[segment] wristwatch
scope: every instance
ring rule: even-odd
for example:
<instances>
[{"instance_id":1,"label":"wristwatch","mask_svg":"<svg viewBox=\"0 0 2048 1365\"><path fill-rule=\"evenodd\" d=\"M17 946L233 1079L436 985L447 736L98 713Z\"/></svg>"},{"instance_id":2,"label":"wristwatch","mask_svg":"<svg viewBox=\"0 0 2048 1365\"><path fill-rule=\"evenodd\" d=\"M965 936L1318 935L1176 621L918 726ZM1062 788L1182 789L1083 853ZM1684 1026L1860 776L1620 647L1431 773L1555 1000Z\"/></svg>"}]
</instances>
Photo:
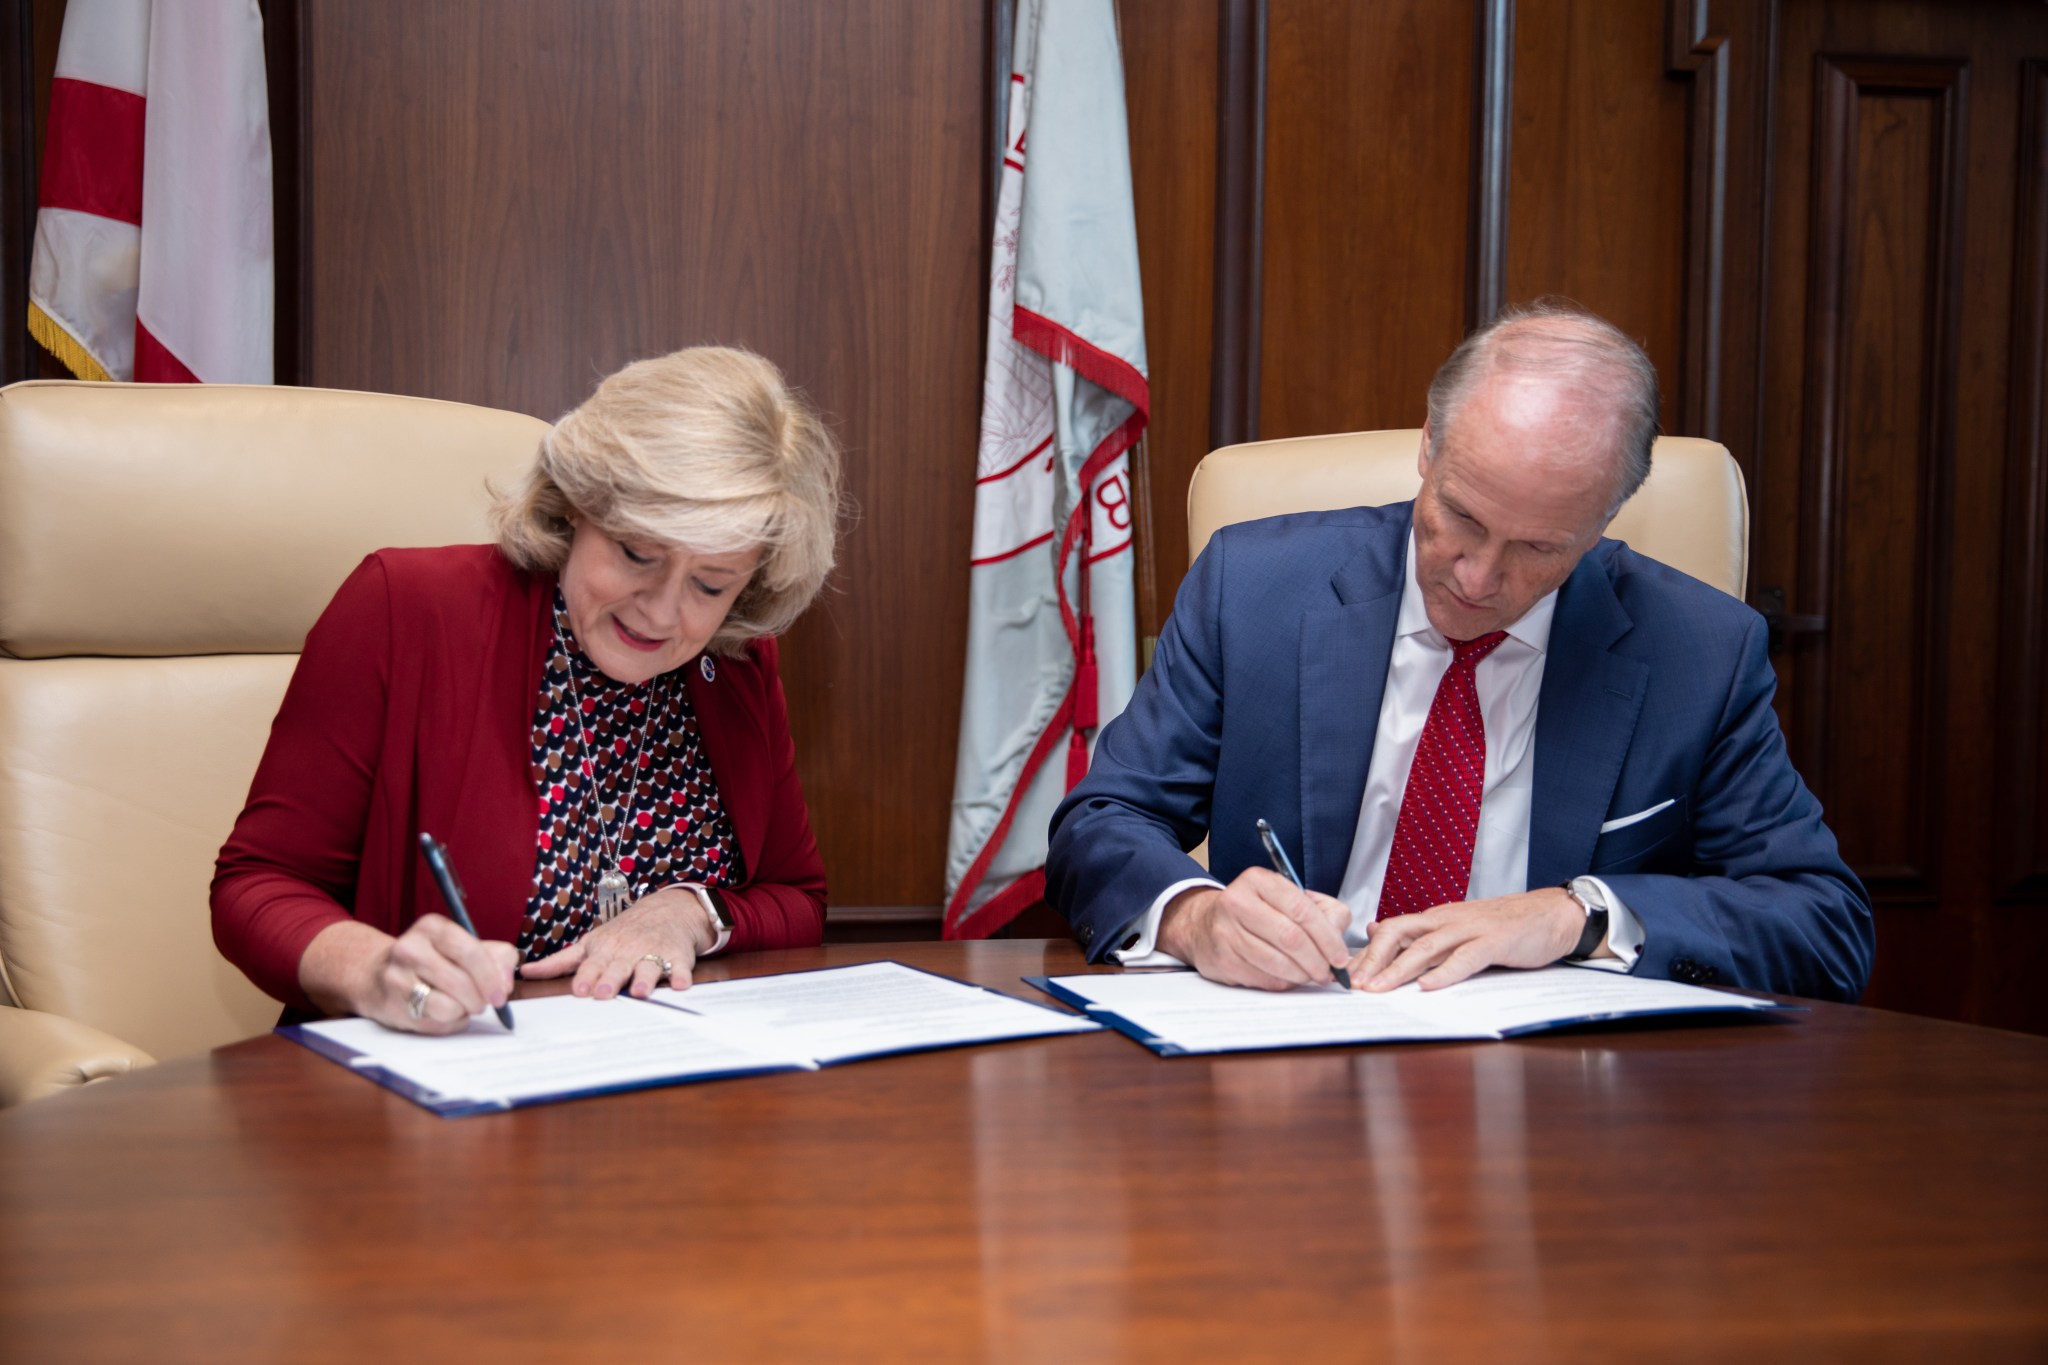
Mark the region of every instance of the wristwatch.
<instances>
[{"instance_id":1,"label":"wristwatch","mask_svg":"<svg viewBox=\"0 0 2048 1365\"><path fill-rule=\"evenodd\" d=\"M715 934L714 942L699 956L708 956L723 949L731 939L734 925L719 892L715 889L695 884L689 884L709 918Z\"/></svg>"},{"instance_id":2,"label":"wristwatch","mask_svg":"<svg viewBox=\"0 0 2048 1365\"><path fill-rule=\"evenodd\" d=\"M1565 961L1582 961L1591 957L1606 940L1609 924L1609 911L1597 889L1590 884L1591 879L1582 877L1563 883L1560 887L1584 910L1586 917L1585 927L1575 947L1566 957Z\"/></svg>"}]
</instances>

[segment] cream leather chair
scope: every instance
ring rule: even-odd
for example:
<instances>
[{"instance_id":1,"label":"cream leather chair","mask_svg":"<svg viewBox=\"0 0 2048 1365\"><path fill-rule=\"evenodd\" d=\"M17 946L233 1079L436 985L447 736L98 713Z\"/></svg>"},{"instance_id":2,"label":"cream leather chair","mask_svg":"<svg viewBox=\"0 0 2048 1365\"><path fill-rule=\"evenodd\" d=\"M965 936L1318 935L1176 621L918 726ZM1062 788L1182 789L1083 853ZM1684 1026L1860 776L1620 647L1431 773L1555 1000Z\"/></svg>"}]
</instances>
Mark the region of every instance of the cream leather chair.
<instances>
[{"instance_id":1,"label":"cream leather chair","mask_svg":"<svg viewBox=\"0 0 2048 1365\"><path fill-rule=\"evenodd\" d=\"M366 552L383 547L484 540L485 480L513 480L529 465L546 424L523 415L423 399L310 389L24 382L0 390L0 1104L9 1104L262 1032L280 1012L214 949L207 904L213 861L240 807L304 636L336 587Z\"/></svg>"},{"instance_id":2,"label":"cream leather chair","mask_svg":"<svg viewBox=\"0 0 2048 1365\"><path fill-rule=\"evenodd\" d=\"M1214 450L1199 463L1190 481L1187 503L1191 562L1222 526L1292 512L1382 505L1414 498L1419 488L1420 429L1393 429L1246 443ZM1661 437L1654 444L1651 476L1612 521L1606 534L1739 598L1745 596L1748 567L1748 513L1743 473L1722 444L1698 438ZM1207 840L1190 854L1207 867Z\"/></svg>"},{"instance_id":3,"label":"cream leather chair","mask_svg":"<svg viewBox=\"0 0 2048 1365\"><path fill-rule=\"evenodd\" d=\"M1399 429L1255 442L1217 449L1199 463L1188 488L1188 517L1191 560L1221 526L1289 512L1380 505L1414 498L1420 484L1417 466L1421 430ZM1739 598L1745 596L1748 567L1748 512L1742 471L1722 444L1697 438L1661 437L1654 446L1650 479L1615 517L1606 534Z\"/></svg>"}]
</instances>

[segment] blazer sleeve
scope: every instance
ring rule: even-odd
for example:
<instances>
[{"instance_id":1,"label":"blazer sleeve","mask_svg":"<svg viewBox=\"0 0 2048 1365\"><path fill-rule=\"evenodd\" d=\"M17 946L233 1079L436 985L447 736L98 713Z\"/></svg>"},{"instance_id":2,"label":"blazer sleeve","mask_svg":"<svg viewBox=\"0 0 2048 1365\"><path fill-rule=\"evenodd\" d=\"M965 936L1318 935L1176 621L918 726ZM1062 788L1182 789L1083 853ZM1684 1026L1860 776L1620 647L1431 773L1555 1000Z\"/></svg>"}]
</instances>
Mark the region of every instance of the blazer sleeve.
<instances>
[{"instance_id":1,"label":"blazer sleeve","mask_svg":"<svg viewBox=\"0 0 2048 1365\"><path fill-rule=\"evenodd\" d=\"M1867 983L1874 959L1874 925L1867 891L1842 859L1817 801L1790 761L1772 703L1776 681L1767 656L1767 631L1761 618L1752 618L1741 644L1740 656L1694 796L1691 876L1650 873L1598 873L1644 925L1645 942L1634 970L1637 975L1715 980L1741 987L1839 1001L1856 1001ZM1707 970L1708 975L1674 972L1674 965Z\"/></svg>"},{"instance_id":2,"label":"blazer sleeve","mask_svg":"<svg viewBox=\"0 0 2048 1365\"><path fill-rule=\"evenodd\" d=\"M1217 536L1193 565L1159 638L1151 666L1140 679L1126 709L1102 729L1088 774L1057 808L1051 821L1046 872L1046 899L1065 915L1091 961L1101 961L1126 943L1158 894L1179 881L1209 876L1186 852L1206 837L1222 737L1223 697L1221 632L1223 561L1228 536Z\"/></svg>"},{"instance_id":3,"label":"blazer sleeve","mask_svg":"<svg viewBox=\"0 0 2048 1365\"><path fill-rule=\"evenodd\" d=\"M222 954L272 997L303 1010L314 1008L299 985L299 961L318 932L350 916L385 726L390 683L391 617L385 567L372 555L351 574L309 633L251 786L249 798L218 858L210 893L214 938Z\"/></svg>"},{"instance_id":4,"label":"blazer sleeve","mask_svg":"<svg viewBox=\"0 0 2048 1365\"><path fill-rule=\"evenodd\" d=\"M728 951L814 946L822 941L826 901L826 877L796 769L796 758L784 690L779 677L777 644L771 637L751 645L761 681L758 712L765 740L769 787L767 824L756 865L749 867L745 884L721 890L735 923Z\"/></svg>"}]
</instances>

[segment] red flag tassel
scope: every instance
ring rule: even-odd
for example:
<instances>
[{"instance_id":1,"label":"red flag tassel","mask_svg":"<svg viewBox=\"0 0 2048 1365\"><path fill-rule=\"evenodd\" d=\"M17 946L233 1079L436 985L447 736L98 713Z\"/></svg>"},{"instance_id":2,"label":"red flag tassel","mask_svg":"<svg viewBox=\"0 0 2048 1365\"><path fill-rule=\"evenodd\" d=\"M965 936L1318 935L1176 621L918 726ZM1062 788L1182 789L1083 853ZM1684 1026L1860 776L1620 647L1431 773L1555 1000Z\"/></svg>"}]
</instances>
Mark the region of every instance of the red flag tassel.
<instances>
[{"instance_id":1,"label":"red flag tassel","mask_svg":"<svg viewBox=\"0 0 2048 1365\"><path fill-rule=\"evenodd\" d=\"M1089 740L1099 720L1098 673L1092 617L1090 554L1092 546L1092 503L1095 491L1091 480L1082 485L1079 513L1079 554L1076 568L1078 620L1074 643L1076 662L1068 758L1067 790L1071 791L1085 776L1089 767Z\"/></svg>"},{"instance_id":2,"label":"red flag tassel","mask_svg":"<svg viewBox=\"0 0 2048 1365\"><path fill-rule=\"evenodd\" d=\"M1074 685L1074 698L1068 756L1067 789L1072 790L1085 776L1089 767L1089 740L1098 722L1098 670L1095 650L1092 615L1084 615L1079 618L1081 646L1078 656Z\"/></svg>"}]
</instances>

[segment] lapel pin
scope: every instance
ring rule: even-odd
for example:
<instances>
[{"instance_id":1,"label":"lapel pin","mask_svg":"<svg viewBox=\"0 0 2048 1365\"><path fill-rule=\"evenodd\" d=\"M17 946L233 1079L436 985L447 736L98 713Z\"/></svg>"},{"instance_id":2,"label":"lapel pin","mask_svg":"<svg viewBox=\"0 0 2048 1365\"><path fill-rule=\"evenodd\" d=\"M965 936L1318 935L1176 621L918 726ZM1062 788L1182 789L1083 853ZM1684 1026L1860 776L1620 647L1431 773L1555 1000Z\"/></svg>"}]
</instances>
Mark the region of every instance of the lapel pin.
<instances>
[{"instance_id":1,"label":"lapel pin","mask_svg":"<svg viewBox=\"0 0 2048 1365\"><path fill-rule=\"evenodd\" d=\"M708 654L703 656L700 661L700 672L705 681L712 682L716 680L716 668L712 659Z\"/></svg>"}]
</instances>

